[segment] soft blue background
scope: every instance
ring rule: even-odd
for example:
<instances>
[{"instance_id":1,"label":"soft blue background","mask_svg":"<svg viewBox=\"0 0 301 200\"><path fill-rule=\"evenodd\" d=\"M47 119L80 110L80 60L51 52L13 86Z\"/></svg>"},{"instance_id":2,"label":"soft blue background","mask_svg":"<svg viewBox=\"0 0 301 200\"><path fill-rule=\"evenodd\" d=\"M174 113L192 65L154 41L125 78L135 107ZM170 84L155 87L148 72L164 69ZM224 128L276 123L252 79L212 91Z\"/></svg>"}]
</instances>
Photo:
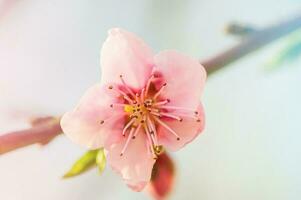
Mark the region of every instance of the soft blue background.
<instances>
[{"instance_id":1,"label":"soft blue background","mask_svg":"<svg viewBox=\"0 0 301 200\"><path fill-rule=\"evenodd\" d=\"M238 42L237 38L225 35L223 31L226 24L232 21L245 22L261 27L283 20L300 12L301 6L300 1L276 0L256 0L252 1L232 0L223 1L217 0L192 0L106 1L58 0L45 1L37 0L6 0L12 3L11 9L0 18L0 132L27 127L23 120L28 116L34 114L49 114L58 115L73 107L85 90L100 79L99 50L110 27L122 27L138 34L156 51L163 49L176 49L197 58L207 58ZM252 54L210 77L208 81L203 99L207 115L206 131L192 143L182 150L172 155L177 163L177 173L175 189L169 199L236 200L295 200L301 198L301 157L301 127L300 123L301 103L301 59L270 73L265 70L265 64L278 49L282 41L278 41L264 49ZM63 200L67 199L78 200L87 199L91 200L104 199L108 200L125 199L149 199L146 193L135 193L129 190L115 173L108 167L103 176L98 176L95 169L80 177L64 181L59 178L84 151L64 137L60 137L44 148L33 146L4 155L0 157L0 198L4 200ZM0 0L0 7L4 5L5 0Z\"/></svg>"}]
</instances>

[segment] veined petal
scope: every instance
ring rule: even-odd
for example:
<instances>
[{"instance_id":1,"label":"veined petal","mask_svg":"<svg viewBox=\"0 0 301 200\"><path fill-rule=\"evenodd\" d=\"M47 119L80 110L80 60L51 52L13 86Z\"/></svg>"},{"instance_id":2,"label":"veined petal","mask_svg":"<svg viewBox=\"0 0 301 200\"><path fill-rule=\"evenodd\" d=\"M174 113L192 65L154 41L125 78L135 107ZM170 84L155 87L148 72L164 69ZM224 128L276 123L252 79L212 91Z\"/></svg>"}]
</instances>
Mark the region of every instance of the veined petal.
<instances>
[{"instance_id":1,"label":"veined petal","mask_svg":"<svg viewBox=\"0 0 301 200\"><path fill-rule=\"evenodd\" d=\"M107 159L110 164L115 171L121 175L130 188L136 191L140 191L146 186L150 179L154 162L155 162L152 155L148 150L147 143L147 139L145 133L141 130L135 139L130 138L130 142L128 147L124 154L121 157L120 154L128 138L126 137L119 142L112 145L108 150Z\"/></svg>"},{"instance_id":2,"label":"veined petal","mask_svg":"<svg viewBox=\"0 0 301 200\"><path fill-rule=\"evenodd\" d=\"M205 84L206 76L206 72L203 66L199 62L199 61L177 52L173 50L166 50L168 51L163 51L156 55L154 59L156 68L154 70L158 72L162 77L163 81L167 84L161 94L166 98L170 99L169 105L178 106L194 109L197 108Z\"/></svg>"},{"instance_id":3,"label":"veined petal","mask_svg":"<svg viewBox=\"0 0 301 200\"><path fill-rule=\"evenodd\" d=\"M121 138L121 132L123 128L124 122L124 113L122 109L111 108L110 105L119 101L118 97L108 89L108 87L99 84L90 88L82 98L80 102L76 108L73 111L65 113L61 120L61 126L65 134L72 140L76 143L89 148L94 149L108 145L116 141Z\"/></svg>"},{"instance_id":4,"label":"veined petal","mask_svg":"<svg viewBox=\"0 0 301 200\"><path fill-rule=\"evenodd\" d=\"M162 126L158 126L158 142L165 147L170 150L174 151L178 150L186 145L196 138L203 130L205 126L205 117L203 108L201 104L199 104L198 110L197 108L199 123L196 119L188 117L182 117L183 121L174 120L168 119L161 119L164 123L177 133L180 138L180 140L176 140L176 137L172 134L171 134L169 130Z\"/></svg>"},{"instance_id":5,"label":"veined petal","mask_svg":"<svg viewBox=\"0 0 301 200\"><path fill-rule=\"evenodd\" d=\"M120 83L120 75L122 75L126 83L128 83L131 87L136 88L142 88L145 84L150 76L153 66L153 54L151 49L145 44L143 40L139 38L134 34L118 28L114 28L109 31L109 35L107 39L103 45L101 52L101 58L102 76L101 80L104 84L113 82L116 83Z\"/></svg>"}]
</instances>

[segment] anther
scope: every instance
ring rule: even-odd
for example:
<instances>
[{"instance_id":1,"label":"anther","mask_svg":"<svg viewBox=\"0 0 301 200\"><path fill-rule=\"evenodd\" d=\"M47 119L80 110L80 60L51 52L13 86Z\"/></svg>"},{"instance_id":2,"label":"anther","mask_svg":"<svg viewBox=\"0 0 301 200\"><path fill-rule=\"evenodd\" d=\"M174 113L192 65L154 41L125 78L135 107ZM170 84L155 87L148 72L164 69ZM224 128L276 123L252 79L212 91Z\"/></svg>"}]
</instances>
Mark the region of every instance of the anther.
<instances>
[{"instance_id":1,"label":"anther","mask_svg":"<svg viewBox=\"0 0 301 200\"><path fill-rule=\"evenodd\" d=\"M180 118L179 121L182 122L183 120L183 118Z\"/></svg>"},{"instance_id":2,"label":"anther","mask_svg":"<svg viewBox=\"0 0 301 200\"><path fill-rule=\"evenodd\" d=\"M168 83L164 83L163 86L166 86L167 84Z\"/></svg>"},{"instance_id":3,"label":"anther","mask_svg":"<svg viewBox=\"0 0 301 200\"><path fill-rule=\"evenodd\" d=\"M113 108L113 104L111 104L110 107Z\"/></svg>"},{"instance_id":4,"label":"anther","mask_svg":"<svg viewBox=\"0 0 301 200\"><path fill-rule=\"evenodd\" d=\"M177 140L179 141L180 139L178 136Z\"/></svg>"},{"instance_id":5,"label":"anther","mask_svg":"<svg viewBox=\"0 0 301 200\"><path fill-rule=\"evenodd\" d=\"M159 145L155 146L154 148L156 155L158 155L162 153L163 151L163 146Z\"/></svg>"},{"instance_id":6,"label":"anther","mask_svg":"<svg viewBox=\"0 0 301 200\"><path fill-rule=\"evenodd\" d=\"M201 120L199 119L197 119L197 122L201 122Z\"/></svg>"},{"instance_id":7,"label":"anther","mask_svg":"<svg viewBox=\"0 0 301 200\"><path fill-rule=\"evenodd\" d=\"M198 111L193 112L197 115L198 115Z\"/></svg>"},{"instance_id":8,"label":"anther","mask_svg":"<svg viewBox=\"0 0 301 200\"><path fill-rule=\"evenodd\" d=\"M137 136L132 136L132 139L135 139L136 137Z\"/></svg>"},{"instance_id":9,"label":"anther","mask_svg":"<svg viewBox=\"0 0 301 200\"><path fill-rule=\"evenodd\" d=\"M101 119L100 124L103 124L104 122L104 120L102 120Z\"/></svg>"},{"instance_id":10,"label":"anther","mask_svg":"<svg viewBox=\"0 0 301 200\"><path fill-rule=\"evenodd\" d=\"M111 85L107 88L109 89L113 89L113 86Z\"/></svg>"},{"instance_id":11,"label":"anther","mask_svg":"<svg viewBox=\"0 0 301 200\"><path fill-rule=\"evenodd\" d=\"M123 153L120 153L120 156L123 156Z\"/></svg>"},{"instance_id":12,"label":"anther","mask_svg":"<svg viewBox=\"0 0 301 200\"><path fill-rule=\"evenodd\" d=\"M143 123L146 121L144 120L139 121L142 123Z\"/></svg>"}]
</instances>

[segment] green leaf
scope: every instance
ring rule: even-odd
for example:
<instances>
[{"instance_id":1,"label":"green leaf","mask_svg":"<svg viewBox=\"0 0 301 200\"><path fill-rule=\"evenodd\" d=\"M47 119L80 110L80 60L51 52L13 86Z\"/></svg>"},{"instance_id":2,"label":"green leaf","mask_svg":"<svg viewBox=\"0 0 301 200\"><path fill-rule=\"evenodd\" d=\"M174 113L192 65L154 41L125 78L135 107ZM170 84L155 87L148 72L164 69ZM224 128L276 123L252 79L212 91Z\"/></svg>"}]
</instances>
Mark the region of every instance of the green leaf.
<instances>
[{"instance_id":1,"label":"green leaf","mask_svg":"<svg viewBox=\"0 0 301 200\"><path fill-rule=\"evenodd\" d=\"M99 150L91 150L87 152L84 155L76 161L71 168L63 177L63 178L67 178L72 177L79 175L95 166L96 162L96 158L98 154Z\"/></svg>"},{"instance_id":2,"label":"green leaf","mask_svg":"<svg viewBox=\"0 0 301 200\"><path fill-rule=\"evenodd\" d=\"M272 70L279 67L283 66L287 66L287 64L289 64L293 62L301 57L301 30L298 30L290 35L289 37L284 40L282 48L278 51L276 55L273 55L269 61L267 62L266 67L267 70Z\"/></svg>"},{"instance_id":3,"label":"green leaf","mask_svg":"<svg viewBox=\"0 0 301 200\"><path fill-rule=\"evenodd\" d=\"M106 163L106 158L104 153L104 149L102 147L98 152L96 159L96 163L100 174L102 173L105 167Z\"/></svg>"}]
</instances>

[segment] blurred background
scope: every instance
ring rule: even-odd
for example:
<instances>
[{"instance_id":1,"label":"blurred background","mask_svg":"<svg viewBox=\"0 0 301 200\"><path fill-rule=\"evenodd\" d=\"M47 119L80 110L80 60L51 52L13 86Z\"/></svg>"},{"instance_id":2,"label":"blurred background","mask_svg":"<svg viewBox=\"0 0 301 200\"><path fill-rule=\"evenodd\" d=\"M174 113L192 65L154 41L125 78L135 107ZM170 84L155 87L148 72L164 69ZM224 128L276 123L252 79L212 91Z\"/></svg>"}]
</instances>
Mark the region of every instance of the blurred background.
<instances>
[{"instance_id":1,"label":"blurred background","mask_svg":"<svg viewBox=\"0 0 301 200\"><path fill-rule=\"evenodd\" d=\"M301 2L297 0L256 0L252 1L232 0L173 0L168 1L156 0L106 1L60 0L43 1L37 0L0 0L0 133L25 128L28 117L41 114L60 115L74 106L86 89L100 79L99 51L107 35L107 30L113 27L121 27L139 35L157 52L164 49L176 49L197 58L203 59L215 55L240 41L239 36L226 35L224 29L230 22L247 23L259 29L290 18L301 13ZM268 46L211 75L208 79L203 99L206 111L207 121L205 132L187 147L172 155L176 162L177 174L175 187L169 199L236 200L293 200L301 198L301 156L301 128L300 123L301 103L301 39L299 31ZM67 138L61 136L45 147L32 146L0 156L0 197L4 200L44 200L63 199L82 200L151 199L146 193L136 193L129 190L119 177L108 167L100 177L96 169L72 179L62 181L61 177L85 150L70 142ZM292 44L299 44L292 49Z\"/></svg>"}]
</instances>

